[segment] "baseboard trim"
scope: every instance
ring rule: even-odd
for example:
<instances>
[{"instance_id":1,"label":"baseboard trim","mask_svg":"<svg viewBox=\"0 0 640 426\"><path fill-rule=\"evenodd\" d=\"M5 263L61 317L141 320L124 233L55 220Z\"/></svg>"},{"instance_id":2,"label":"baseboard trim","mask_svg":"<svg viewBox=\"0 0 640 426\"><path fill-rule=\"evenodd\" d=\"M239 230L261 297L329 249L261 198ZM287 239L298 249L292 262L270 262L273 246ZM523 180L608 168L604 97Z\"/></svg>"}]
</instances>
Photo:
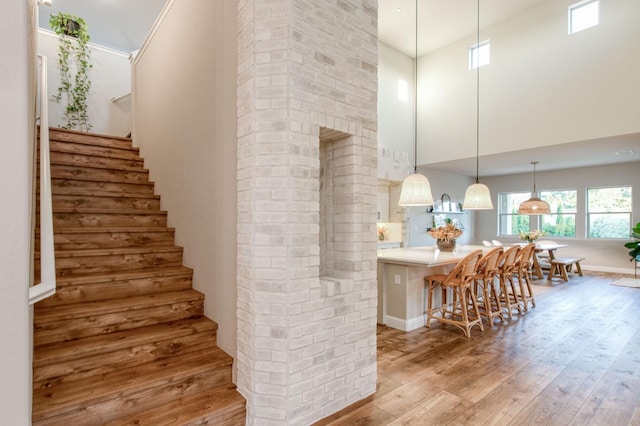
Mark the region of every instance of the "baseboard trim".
<instances>
[{"instance_id":1,"label":"baseboard trim","mask_svg":"<svg viewBox=\"0 0 640 426\"><path fill-rule=\"evenodd\" d=\"M412 318L407 320L387 315L385 321L387 326L404 331L411 331L419 328L425 326L425 320L423 316Z\"/></svg>"}]
</instances>

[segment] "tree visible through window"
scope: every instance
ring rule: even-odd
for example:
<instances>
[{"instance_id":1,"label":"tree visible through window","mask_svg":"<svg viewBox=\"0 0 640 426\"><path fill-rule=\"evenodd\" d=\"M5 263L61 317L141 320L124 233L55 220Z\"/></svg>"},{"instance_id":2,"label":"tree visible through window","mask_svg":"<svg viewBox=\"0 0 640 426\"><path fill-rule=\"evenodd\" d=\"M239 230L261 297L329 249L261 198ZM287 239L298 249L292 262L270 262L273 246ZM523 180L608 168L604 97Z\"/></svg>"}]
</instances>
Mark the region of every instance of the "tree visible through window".
<instances>
[{"instance_id":1,"label":"tree visible through window","mask_svg":"<svg viewBox=\"0 0 640 426\"><path fill-rule=\"evenodd\" d=\"M547 236L576 237L577 190L549 190L540 192L540 198L550 204L551 215L541 215L541 229Z\"/></svg>"},{"instance_id":2,"label":"tree visible through window","mask_svg":"<svg viewBox=\"0 0 640 426\"><path fill-rule=\"evenodd\" d=\"M518 235L522 232L530 232L530 215L518 215L518 209L519 205L530 197L530 192L518 192L516 193L498 193L498 199L499 235Z\"/></svg>"},{"instance_id":3,"label":"tree visible through window","mask_svg":"<svg viewBox=\"0 0 640 426\"><path fill-rule=\"evenodd\" d=\"M587 234L588 238L628 238L631 227L632 197L632 189L629 185L624 187L594 188L587 188L587 222L588 230Z\"/></svg>"}]
</instances>

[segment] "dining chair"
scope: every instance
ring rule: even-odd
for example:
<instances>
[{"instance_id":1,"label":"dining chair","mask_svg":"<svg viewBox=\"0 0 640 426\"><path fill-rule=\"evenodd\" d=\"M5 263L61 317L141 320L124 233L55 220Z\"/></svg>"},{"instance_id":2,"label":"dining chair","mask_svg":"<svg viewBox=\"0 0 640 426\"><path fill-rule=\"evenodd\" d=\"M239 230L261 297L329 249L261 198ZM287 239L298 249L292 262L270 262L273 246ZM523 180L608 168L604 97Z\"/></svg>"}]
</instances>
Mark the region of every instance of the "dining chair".
<instances>
[{"instance_id":1,"label":"dining chair","mask_svg":"<svg viewBox=\"0 0 640 426\"><path fill-rule=\"evenodd\" d=\"M494 246L490 241L484 240L482 242L483 246L490 247L494 247Z\"/></svg>"},{"instance_id":2,"label":"dining chair","mask_svg":"<svg viewBox=\"0 0 640 426\"><path fill-rule=\"evenodd\" d=\"M477 325L483 332L484 329L478 306L477 299L472 287L475 277L477 264L482 255L482 250L475 250L470 253L460 260L449 274L435 274L424 277L427 290L426 299L426 327L430 328L431 320L453 325L463 330L466 337L470 337L470 329ZM440 306L434 309L434 292L441 290L442 297Z\"/></svg>"},{"instance_id":3,"label":"dining chair","mask_svg":"<svg viewBox=\"0 0 640 426\"><path fill-rule=\"evenodd\" d=\"M498 272L498 262L503 252L503 247L495 247L484 254L478 263L474 279L475 287L474 291L478 296L478 305L481 316L485 317L492 327L495 319L498 318L504 322L504 315L500 301L498 290L496 288L494 280Z\"/></svg>"},{"instance_id":4,"label":"dining chair","mask_svg":"<svg viewBox=\"0 0 640 426\"><path fill-rule=\"evenodd\" d=\"M535 243L530 243L521 248L516 259L516 266L514 269L514 274L517 278L519 286L519 299L525 311L528 311L529 302L533 308L536 306L534 297L531 286L531 279L533 264L533 257L535 253Z\"/></svg>"},{"instance_id":5,"label":"dining chair","mask_svg":"<svg viewBox=\"0 0 640 426\"><path fill-rule=\"evenodd\" d=\"M519 299L519 292L514 281L513 276L516 266L516 261L518 254L521 249L520 245L515 245L506 249L502 254L498 262L498 274L500 289L499 297L502 308L506 312L511 320L512 314L515 310L522 314L522 305Z\"/></svg>"},{"instance_id":6,"label":"dining chair","mask_svg":"<svg viewBox=\"0 0 640 426\"><path fill-rule=\"evenodd\" d=\"M491 241L492 245L497 247L498 246L502 246L504 245L501 241L497 240L496 241L495 239Z\"/></svg>"}]
</instances>

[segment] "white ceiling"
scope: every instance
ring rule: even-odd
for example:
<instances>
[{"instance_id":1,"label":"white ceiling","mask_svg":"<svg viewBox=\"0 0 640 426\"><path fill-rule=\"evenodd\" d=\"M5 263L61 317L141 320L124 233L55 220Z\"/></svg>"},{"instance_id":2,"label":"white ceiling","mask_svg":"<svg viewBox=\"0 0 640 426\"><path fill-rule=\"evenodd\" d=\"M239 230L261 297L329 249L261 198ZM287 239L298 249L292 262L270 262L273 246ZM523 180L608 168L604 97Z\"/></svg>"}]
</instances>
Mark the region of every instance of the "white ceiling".
<instances>
[{"instance_id":1,"label":"white ceiling","mask_svg":"<svg viewBox=\"0 0 640 426\"><path fill-rule=\"evenodd\" d=\"M53 0L52 7L40 7L40 27L48 28L49 14L61 11L81 16L87 22L93 42L124 52L130 52L139 49L167 0ZM487 176L527 172L531 169L530 161L541 161L536 170L550 170L634 161L640 161L640 135L635 134L600 140L595 140L480 157L480 176ZM418 56L477 32L477 0L420 0L418 12ZM379 40L413 58L416 49L415 28L415 0L379 0ZM525 10L544 0L481 0L480 11L480 28L493 24ZM432 168L471 176L475 175L475 156L467 159L428 165ZM615 152L628 152L620 156Z\"/></svg>"}]
</instances>

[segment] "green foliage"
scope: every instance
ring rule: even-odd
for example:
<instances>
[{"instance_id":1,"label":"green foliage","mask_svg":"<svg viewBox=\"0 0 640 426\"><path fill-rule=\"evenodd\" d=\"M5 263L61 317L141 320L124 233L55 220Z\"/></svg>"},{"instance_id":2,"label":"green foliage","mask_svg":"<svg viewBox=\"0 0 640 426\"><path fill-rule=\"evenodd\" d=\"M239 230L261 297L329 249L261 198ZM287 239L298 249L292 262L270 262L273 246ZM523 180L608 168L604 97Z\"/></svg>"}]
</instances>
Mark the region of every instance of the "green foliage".
<instances>
[{"instance_id":1,"label":"green foliage","mask_svg":"<svg viewBox=\"0 0 640 426\"><path fill-rule=\"evenodd\" d=\"M631 232L631 236L635 239L634 241L625 243L625 247L631 250L629 251L630 261L639 260L640 262L640 223L637 223L634 228L632 228Z\"/></svg>"},{"instance_id":2,"label":"green foliage","mask_svg":"<svg viewBox=\"0 0 640 426\"><path fill-rule=\"evenodd\" d=\"M91 127L89 120L87 101L91 83L87 73L92 66L90 62L90 51L88 44L90 37L87 30L87 23L81 18L61 12L50 17L49 23L52 30L59 35L59 44L58 61L61 81L55 97L56 103L65 99L67 103L64 116L66 123L62 128L75 129L87 132ZM72 65L75 65L75 75L72 75Z\"/></svg>"}]
</instances>

